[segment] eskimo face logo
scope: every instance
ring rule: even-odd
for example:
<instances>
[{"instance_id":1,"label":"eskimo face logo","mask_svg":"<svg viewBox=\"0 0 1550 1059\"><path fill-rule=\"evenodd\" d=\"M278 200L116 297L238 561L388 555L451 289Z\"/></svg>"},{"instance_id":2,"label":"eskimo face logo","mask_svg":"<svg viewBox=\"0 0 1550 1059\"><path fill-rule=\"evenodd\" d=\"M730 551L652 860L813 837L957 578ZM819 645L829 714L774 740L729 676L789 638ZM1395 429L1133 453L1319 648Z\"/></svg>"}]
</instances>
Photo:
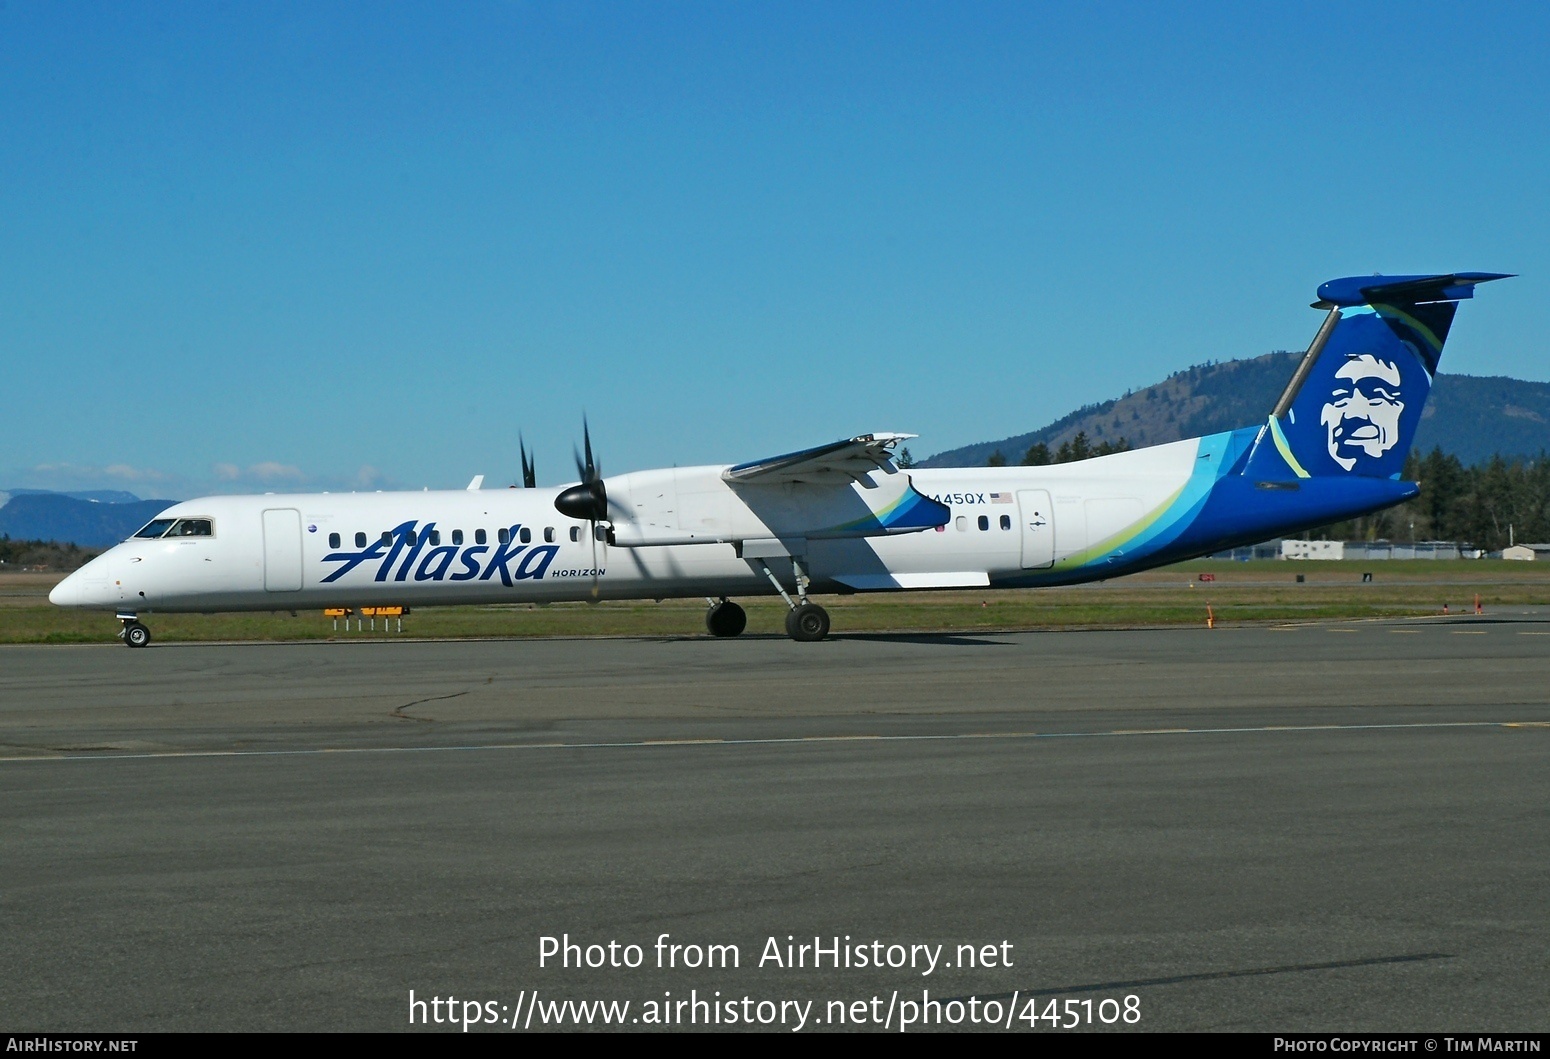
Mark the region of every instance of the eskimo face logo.
<instances>
[{"instance_id":1,"label":"eskimo face logo","mask_svg":"<svg viewBox=\"0 0 1550 1059\"><path fill-rule=\"evenodd\" d=\"M1351 356L1335 374L1335 383L1330 400L1322 409L1321 422L1326 429L1328 453L1344 470L1351 471L1360 458L1377 459L1399 442L1400 417L1404 409L1401 390L1401 374L1396 364L1371 354Z\"/></svg>"}]
</instances>

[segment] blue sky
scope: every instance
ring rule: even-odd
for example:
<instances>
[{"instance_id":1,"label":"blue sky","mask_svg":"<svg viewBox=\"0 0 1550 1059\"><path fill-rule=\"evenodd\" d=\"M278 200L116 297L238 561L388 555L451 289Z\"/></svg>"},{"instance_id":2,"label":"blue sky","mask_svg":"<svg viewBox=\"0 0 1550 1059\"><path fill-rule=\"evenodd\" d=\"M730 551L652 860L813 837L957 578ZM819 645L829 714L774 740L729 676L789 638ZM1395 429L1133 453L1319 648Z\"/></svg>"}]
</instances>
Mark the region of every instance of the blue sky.
<instances>
[{"instance_id":1,"label":"blue sky","mask_svg":"<svg viewBox=\"0 0 1550 1059\"><path fill-rule=\"evenodd\" d=\"M108 4L0 1L0 487L127 488L145 497L293 488L459 487L477 472L502 485L518 476L517 432L536 450L541 484L567 481L584 410L606 473L663 465L741 461L872 429L917 432L916 455L1022 432L1195 363L1305 346L1320 318L1306 306L1323 279L1382 271L1484 270L1523 273L1463 308L1444 371L1550 379L1534 317L1549 279L1550 8L1527 4L1015 4L813 3Z\"/></svg>"}]
</instances>

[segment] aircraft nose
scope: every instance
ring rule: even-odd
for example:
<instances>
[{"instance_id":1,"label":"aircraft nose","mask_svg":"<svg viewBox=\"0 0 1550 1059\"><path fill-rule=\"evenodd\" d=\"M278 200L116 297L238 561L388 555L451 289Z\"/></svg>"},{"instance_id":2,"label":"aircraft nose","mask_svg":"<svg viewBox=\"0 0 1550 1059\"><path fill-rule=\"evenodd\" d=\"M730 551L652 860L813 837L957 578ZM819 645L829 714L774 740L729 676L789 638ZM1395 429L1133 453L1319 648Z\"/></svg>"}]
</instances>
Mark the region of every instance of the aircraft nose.
<instances>
[{"instance_id":1,"label":"aircraft nose","mask_svg":"<svg viewBox=\"0 0 1550 1059\"><path fill-rule=\"evenodd\" d=\"M88 608L102 608L117 605L117 591L112 586L112 575L116 566L115 561L108 553L93 559L58 583L49 594L50 602L61 607Z\"/></svg>"},{"instance_id":2,"label":"aircraft nose","mask_svg":"<svg viewBox=\"0 0 1550 1059\"><path fill-rule=\"evenodd\" d=\"M78 572L68 575L51 590L48 597L50 602L55 605L65 607L78 606L81 602L81 595L82 583Z\"/></svg>"}]
</instances>

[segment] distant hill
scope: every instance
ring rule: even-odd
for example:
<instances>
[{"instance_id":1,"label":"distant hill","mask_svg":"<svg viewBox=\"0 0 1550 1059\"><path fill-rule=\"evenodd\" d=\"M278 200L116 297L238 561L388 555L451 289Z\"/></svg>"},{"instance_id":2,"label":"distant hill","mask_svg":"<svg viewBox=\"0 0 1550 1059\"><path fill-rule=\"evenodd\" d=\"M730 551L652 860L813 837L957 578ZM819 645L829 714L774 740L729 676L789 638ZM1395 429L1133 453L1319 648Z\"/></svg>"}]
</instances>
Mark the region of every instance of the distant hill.
<instances>
[{"instance_id":1,"label":"distant hill","mask_svg":"<svg viewBox=\"0 0 1550 1059\"><path fill-rule=\"evenodd\" d=\"M75 544L85 548L105 548L125 539L175 501L162 499L141 500L128 493L111 494L131 497L127 502L100 502L68 494L15 490L0 509L0 535L16 540L52 541Z\"/></svg>"},{"instance_id":2,"label":"distant hill","mask_svg":"<svg viewBox=\"0 0 1550 1059\"><path fill-rule=\"evenodd\" d=\"M1093 445L1125 439L1136 448L1257 424L1267 416L1299 362L1303 353L1282 351L1255 358L1195 366L1177 373L1156 385L1077 410L1036 431L946 451L919 461L922 467L983 466L996 450L1016 465L1030 446L1044 441L1052 450L1084 430ZM1497 455L1531 457L1550 450L1550 384L1506 378L1440 374L1436 380L1417 434L1416 447L1424 452L1438 447L1470 466Z\"/></svg>"},{"instance_id":3,"label":"distant hill","mask_svg":"<svg viewBox=\"0 0 1550 1059\"><path fill-rule=\"evenodd\" d=\"M141 498L130 492L119 490L68 491L61 493L51 490L16 488L0 494L0 506L3 506L9 496L20 495L60 495L77 499L105 503L133 503L140 502Z\"/></svg>"}]
</instances>

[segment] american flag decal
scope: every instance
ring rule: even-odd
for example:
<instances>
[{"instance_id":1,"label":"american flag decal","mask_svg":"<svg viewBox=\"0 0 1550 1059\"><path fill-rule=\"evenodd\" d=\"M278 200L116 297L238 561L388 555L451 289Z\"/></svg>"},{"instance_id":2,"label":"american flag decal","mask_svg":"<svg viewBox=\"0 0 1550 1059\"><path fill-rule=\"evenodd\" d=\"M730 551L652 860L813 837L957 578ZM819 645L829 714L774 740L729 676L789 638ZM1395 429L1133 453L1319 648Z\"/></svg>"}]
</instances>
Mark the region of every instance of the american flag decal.
<instances>
[{"instance_id":1,"label":"american flag decal","mask_svg":"<svg viewBox=\"0 0 1550 1059\"><path fill-rule=\"evenodd\" d=\"M1004 504L1013 502L1013 497L1011 493L1007 492L993 492L989 494L989 499L991 503Z\"/></svg>"}]
</instances>

